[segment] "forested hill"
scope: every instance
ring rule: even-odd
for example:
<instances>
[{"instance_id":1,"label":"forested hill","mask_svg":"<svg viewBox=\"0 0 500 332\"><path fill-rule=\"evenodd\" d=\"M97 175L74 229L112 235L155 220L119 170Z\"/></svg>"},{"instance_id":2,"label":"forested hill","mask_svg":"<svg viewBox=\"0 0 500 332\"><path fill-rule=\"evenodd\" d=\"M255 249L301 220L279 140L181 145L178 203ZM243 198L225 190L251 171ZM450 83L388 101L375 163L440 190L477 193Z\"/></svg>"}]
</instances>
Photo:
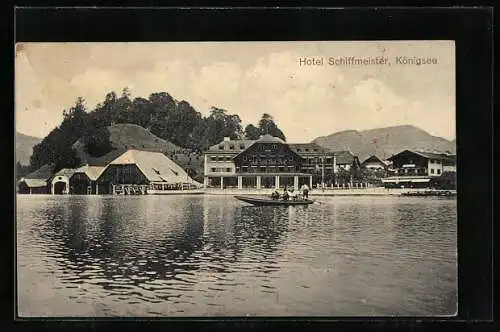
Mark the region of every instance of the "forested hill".
<instances>
[{"instance_id":1,"label":"forested hill","mask_svg":"<svg viewBox=\"0 0 500 332\"><path fill-rule=\"evenodd\" d=\"M203 116L186 101L178 101L166 92L153 93L147 98L138 97L132 99L128 89L123 89L121 96L112 91L105 96L104 101L91 110L87 109L83 98L77 98L74 106L63 112L63 119L60 125L54 129L38 144L34 146L29 166L33 170L47 164L55 164L54 171L64 168L76 167L89 160L106 159L109 153L118 153L122 148L134 146L139 149L143 144L151 144L151 139L163 140L160 145L164 146L167 154L172 150L182 149L180 160L192 160L192 154L197 155L226 137L233 139L255 139L263 134L268 133L286 140L285 136L275 123L271 115L264 113L258 124L250 124L243 129L240 117L236 114L232 114L227 110L212 106L208 116ZM117 133L125 127L130 135L125 132ZM124 127L115 126L120 124L129 124ZM141 135L145 140L141 140L137 135ZM145 149L153 147L149 145Z\"/></svg>"}]
</instances>

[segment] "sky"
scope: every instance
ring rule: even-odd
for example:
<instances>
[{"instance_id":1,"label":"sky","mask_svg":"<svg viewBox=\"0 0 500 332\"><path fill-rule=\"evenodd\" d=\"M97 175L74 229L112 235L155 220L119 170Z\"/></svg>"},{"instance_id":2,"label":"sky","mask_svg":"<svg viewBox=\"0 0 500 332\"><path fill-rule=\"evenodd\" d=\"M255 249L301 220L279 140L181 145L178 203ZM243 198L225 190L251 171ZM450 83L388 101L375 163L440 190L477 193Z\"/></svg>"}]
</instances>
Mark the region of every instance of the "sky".
<instances>
[{"instance_id":1,"label":"sky","mask_svg":"<svg viewBox=\"0 0 500 332\"><path fill-rule=\"evenodd\" d=\"M167 92L178 100L186 100L203 115L208 115L211 106L222 108L240 116L243 127L251 123L256 124L264 112L271 114L290 142L309 142L315 138L346 130L363 130L398 125L414 125L434 135L450 139L455 139L455 47L453 41L330 41L316 42L190 42L128 43L21 43L16 45L15 77L15 125L18 132L37 137L44 137L62 121L63 110L71 108L78 97L84 97L88 109L93 109L111 90L120 94L124 87L130 88L132 97L147 97L154 92ZM387 58L387 64L345 65L329 65L329 58L339 59L344 57ZM398 61L398 57L433 59L435 63L418 65ZM300 59L323 59L322 65L301 65Z\"/></svg>"}]
</instances>

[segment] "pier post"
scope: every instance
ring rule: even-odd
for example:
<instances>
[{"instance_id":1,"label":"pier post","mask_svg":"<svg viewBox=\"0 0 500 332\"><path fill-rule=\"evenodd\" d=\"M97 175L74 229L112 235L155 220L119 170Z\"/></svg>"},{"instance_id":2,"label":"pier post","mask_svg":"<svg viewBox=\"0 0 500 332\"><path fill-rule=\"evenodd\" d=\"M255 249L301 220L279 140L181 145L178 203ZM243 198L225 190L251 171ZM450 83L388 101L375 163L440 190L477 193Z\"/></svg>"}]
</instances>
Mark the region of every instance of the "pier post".
<instances>
[{"instance_id":1,"label":"pier post","mask_svg":"<svg viewBox=\"0 0 500 332\"><path fill-rule=\"evenodd\" d=\"M256 179L256 185L257 189L261 189L261 176L257 176Z\"/></svg>"},{"instance_id":2,"label":"pier post","mask_svg":"<svg viewBox=\"0 0 500 332\"><path fill-rule=\"evenodd\" d=\"M275 178L275 188L278 189L280 188L280 179L279 175L276 175Z\"/></svg>"},{"instance_id":3,"label":"pier post","mask_svg":"<svg viewBox=\"0 0 500 332\"><path fill-rule=\"evenodd\" d=\"M204 179L204 188L207 188L208 186L208 176L205 176Z\"/></svg>"},{"instance_id":4,"label":"pier post","mask_svg":"<svg viewBox=\"0 0 500 332\"><path fill-rule=\"evenodd\" d=\"M242 189L242 176L238 176L238 189Z\"/></svg>"},{"instance_id":5,"label":"pier post","mask_svg":"<svg viewBox=\"0 0 500 332\"><path fill-rule=\"evenodd\" d=\"M224 179L221 175L220 180L220 188L221 190L224 189Z\"/></svg>"},{"instance_id":6,"label":"pier post","mask_svg":"<svg viewBox=\"0 0 500 332\"><path fill-rule=\"evenodd\" d=\"M312 176L313 175L309 176L309 185L310 189L312 189L313 183Z\"/></svg>"},{"instance_id":7,"label":"pier post","mask_svg":"<svg viewBox=\"0 0 500 332\"><path fill-rule=\"evenodd\" d=\"M295 175L294 178L294 190L298 190L299 188L299 179L298 175Z\"/></svg>"}]
</instances>

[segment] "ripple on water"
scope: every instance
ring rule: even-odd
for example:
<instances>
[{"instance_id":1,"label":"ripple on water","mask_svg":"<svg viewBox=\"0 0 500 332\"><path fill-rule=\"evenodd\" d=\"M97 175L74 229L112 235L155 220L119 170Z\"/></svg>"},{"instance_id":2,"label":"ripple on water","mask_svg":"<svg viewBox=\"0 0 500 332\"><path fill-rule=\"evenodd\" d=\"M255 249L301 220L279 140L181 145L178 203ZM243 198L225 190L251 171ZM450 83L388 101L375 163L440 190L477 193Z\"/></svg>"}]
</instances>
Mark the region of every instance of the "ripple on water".
<instances>
[{"instance_id":1,"label":"ripple on water","mask_svg":"<svg viewBox=\"0 0 500 332\"><path fill-rule=\"evenodd\" d=\"M359 315L404 313L409 315L454 313L456 306L456 201L419 199L339 197L323 198L325 204L303 208L259 208L247 207L227 197L109 197L33 197L19 197L17 209L18 274L25 283L38 285L47 280L54 285L29 294L36 303L43 296L48 306L57 311L59 298L66 296L71 302L89 305L104 315L127 313L135 315L189 315L194 313L245 314L258 307L258 312L285 315L312 314L316 315L347 314ZM56 298L43 293L63 289ZM78 316L77 306L71 309Z\"/></svg>"}]
</instances>

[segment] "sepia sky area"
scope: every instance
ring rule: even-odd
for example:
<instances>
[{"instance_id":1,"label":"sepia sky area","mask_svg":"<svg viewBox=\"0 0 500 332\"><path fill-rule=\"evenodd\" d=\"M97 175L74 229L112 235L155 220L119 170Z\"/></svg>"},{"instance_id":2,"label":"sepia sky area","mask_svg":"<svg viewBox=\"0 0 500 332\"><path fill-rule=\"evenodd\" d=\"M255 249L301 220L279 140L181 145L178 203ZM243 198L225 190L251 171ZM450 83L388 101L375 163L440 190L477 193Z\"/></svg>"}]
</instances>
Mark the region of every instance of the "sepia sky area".
<instances>
[{"instance_id":1,"label":"sepia sky area","mask_svg":"<svg viewBox=\"0 0 500 332\"><path fill-rule=\"evenodd\" d=\"M317 137L344 130L362 130L404 124L414 125L434 135L450 139L455 139L455 50L453 41L356 42L262 42L176 43L25 43L16 45L15 90L15 123L17 131L31 136L44 137L61 122L63 110L71 107L79 95L87 101L87 108L92 109L112 90L119 95L124 87L129 87L133 97L147 97L154 92L167 92L178 100L186 100L198 111L207 116L212 105L240 115L244 127L250 123L256 124L263 113L271 114L290 142L308 142ZM328 65L329 59L345 57L386 57L390 64L342 65ZM435 59L433 64L418 65L398 62L398 57ZM300 65L300 59L323 59L323 65Z\"/></svg>"}]
</instances>

